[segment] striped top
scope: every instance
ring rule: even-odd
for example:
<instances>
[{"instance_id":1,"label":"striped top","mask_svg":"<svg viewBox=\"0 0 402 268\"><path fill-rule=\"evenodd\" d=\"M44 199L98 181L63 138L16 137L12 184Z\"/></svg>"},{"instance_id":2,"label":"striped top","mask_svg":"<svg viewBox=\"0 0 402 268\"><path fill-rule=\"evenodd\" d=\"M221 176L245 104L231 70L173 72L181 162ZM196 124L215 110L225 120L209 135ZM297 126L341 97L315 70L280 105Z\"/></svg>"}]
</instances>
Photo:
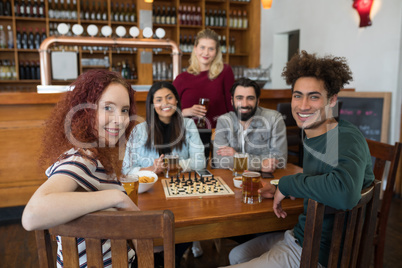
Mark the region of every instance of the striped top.
<instances>
[{"instance_id":1,"label":"striped top","mask_svg":"<svg viewBox=\"0 0 402 268\"><path fill-rule=\"evenodd\" d=\"M87 191L98 191L112 189L118 189L124 192L124 188L119 181L112 179L106 173L103 166L98 159L90 159L82 157L82 155L77 149L71 149L65 153L64 159L58 161L51 166L45 171L48 178L57 174L62 174L71 178ZM79 260L80 268L84 268L87 267L87 263L85 239L81 238L77 238ZM104 267L112 267L111 250L110 240L102 240L102 247L103 257L104 263ZM58 246L57 253L57 267L63 267L62 244L59 237L57 237L57 242ZM127 246L129 263L133 262L135 257L134 250Z\"/></svg>"}]
</instances>

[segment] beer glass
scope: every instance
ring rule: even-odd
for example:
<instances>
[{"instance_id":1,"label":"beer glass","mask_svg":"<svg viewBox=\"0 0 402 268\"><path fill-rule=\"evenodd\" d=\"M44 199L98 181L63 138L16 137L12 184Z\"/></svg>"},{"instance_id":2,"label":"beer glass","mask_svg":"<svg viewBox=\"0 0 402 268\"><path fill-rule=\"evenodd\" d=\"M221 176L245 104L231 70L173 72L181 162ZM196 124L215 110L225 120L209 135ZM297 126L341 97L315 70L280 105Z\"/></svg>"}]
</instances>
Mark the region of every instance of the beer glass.
<instances>
[{"instance_id":1,"label":"beer glass","mask_svg":"<svg viewBox=\"0 0 402 268\"><path fill-rule=\"evenodd\" d=\"M261 174L257 172L250 172L248 171L243 173L242 178L242 199L243 203L250 204L254 204L261 203L262 200L261 195L258 191L262 186L261 181Z\"/></svg>"},{"instance_id":2,"label":"beer glass","mask_svg":"<svg viewBox=\"0 0 402 268\"><path fill-rule=\"evenodd\" d=\"M175 154L169 154L164 157L164 165L165 169L164 170L165 176L166 178L175 177L181 174L180 173L181 168L179 162L179 156Z\"/></svg>"},{"instance_id":3,"label":"beer glass","mask_svg":"<svg viewBox=\"0 0 402 268\"><path fill-rule=\"evenodd\" d=\"M139 179L138 175L130 174L128 175L122 175L120 179L120 181L124 188L127 194L133 202L137 205L138 205L138 193L139 183Z\"/></svg>"},{"instance_id":4,"label":"beer glass","mask_svg":"<svg viewBox=\"0 0 402 268\"><path fill-rule=\"evenodd\" d=\"M236 176L242 175L244 171L248 169L248 154L246 153L237 153L234 155L233 162L233 175Z\"/></svg>"},{"instance_id":5,"label":"beer glass","mask_svg":"<svg viewBox=\"0 0 402 268\"><path fill-rule=\"evenodd\" d=\"M208 109L209 103L209 99L207 98L200 98L199 100L199 104L204 106L207 111ZM199 118L197 124L196 123L197 127L198 128L205 128L206 126L206 122L204 117L201 118Z\"/></svg>"}]
</instances>

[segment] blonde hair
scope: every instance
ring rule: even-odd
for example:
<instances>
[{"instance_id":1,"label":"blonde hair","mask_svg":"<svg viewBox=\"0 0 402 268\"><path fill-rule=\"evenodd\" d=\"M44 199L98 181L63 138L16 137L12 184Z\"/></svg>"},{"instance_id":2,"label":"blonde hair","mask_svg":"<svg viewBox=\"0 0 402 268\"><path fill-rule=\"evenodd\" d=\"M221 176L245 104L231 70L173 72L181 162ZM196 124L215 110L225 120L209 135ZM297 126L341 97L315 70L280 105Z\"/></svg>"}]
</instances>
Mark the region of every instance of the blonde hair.
<instances>
[{"instance_id":1,"label":"blonde hair","mask_svg":"<svg viewBox=\"0 0 402 268\"><path fill-rule=\"evenodd\" d=\"M200 39L211 39L215 41L216 45L216 54L214 59L211 64L208 74L209 79L213 79L217 77L222 71L224 66L222 57L222 53L220 47L219 37L217 33L211 29L207 28L207 29L201 31L197 34L194 45L197 46ZM187 68L187 72L192 74L197 75L201 72L198 60L193 49L189 63L189 67Z\"/></svg>"}]
</instances>

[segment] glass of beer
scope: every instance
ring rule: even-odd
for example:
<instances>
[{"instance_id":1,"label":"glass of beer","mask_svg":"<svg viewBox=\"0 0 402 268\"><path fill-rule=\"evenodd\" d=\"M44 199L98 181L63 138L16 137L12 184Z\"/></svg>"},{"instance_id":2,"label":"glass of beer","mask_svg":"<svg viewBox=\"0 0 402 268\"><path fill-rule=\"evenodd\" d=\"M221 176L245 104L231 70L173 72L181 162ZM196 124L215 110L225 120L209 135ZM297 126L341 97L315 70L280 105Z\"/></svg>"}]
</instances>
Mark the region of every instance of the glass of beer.
<instances>
[{"instance_id":1,"label":"glass of beer","mask_svg":"<svg viewBox=\"0 0 402 268\"><path fill-rule=\"evenodd\" d=\"M138 205L138 193L139 183L139 179L138 175L130 174L128 175L122 175L120 179L120 181L122 184L127 194L133 202L137 205Z\"/></svg>"},{"instance_id":2,"label":"glass of beer","mask_svg":"<svg viewBox=\"0 0 402 268\"><path fill-rule=\"evenodd\" d=\"M237 153L234 155L233 164L233 170L234 176L240 176L242 175L244 171L248 169L248 154L246 153Z\"/></svg>"},{"instance_id":3,"label":"glass of beer","mask_svg":"<svg viewBox=\"0 0 402 268\"><path fill-rule=\"evenodd\" d=\"M199 101L199 105L203 105L204 106L206 110L208 110L209 104L209 99L207 98L200 98ZM199 128L204 128L206 127L206 123L205 118L199 118L197 124L196 123L198 129Z\"/></svg>"},{"instance_id":4,"label":"glass of beer","mask_svg":"<svg viewBox=\"0 0 402 268\"><path fill-rule=\"evenodd\" d=\"M242 178L242 199L243 203L250 204L254 204L261 203L262 200L261 195L258 191L262 186L261 181L261 174L257 172L250 172L248 171L243 173Z\"/></svg>"},{"instance_id":5,"label":"glass of beer","mask_svg":"<svg viewBox=\"0 0 402 268\"><path fill-rule=\"evenodd\" d=\"M165 177L168 178L175 177L180 175L181 168L179 162L179 156L175 154L169 154L164 157Z\"/></svg>"}]
</instances>

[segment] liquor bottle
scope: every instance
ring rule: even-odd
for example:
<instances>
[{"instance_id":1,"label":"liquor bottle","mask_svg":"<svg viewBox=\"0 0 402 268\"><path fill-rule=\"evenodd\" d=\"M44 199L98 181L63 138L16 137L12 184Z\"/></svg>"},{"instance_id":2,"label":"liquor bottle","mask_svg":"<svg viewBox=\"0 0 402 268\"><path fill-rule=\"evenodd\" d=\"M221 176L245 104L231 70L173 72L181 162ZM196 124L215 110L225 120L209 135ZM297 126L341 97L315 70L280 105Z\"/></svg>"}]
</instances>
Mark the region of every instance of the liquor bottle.
<instances>
[{"instance_id":1,"label":"liquor bottle","mask_svg":"<svg viewBox=\"0 0 402 268\"><path fill-rule=\"evenodd\" d=\"M112 14L111 19L114 21L118 21L119 16L118 9L118 3L115 3L114 8L112 5Z\"/></svg>"},{"instance_id":2,"label":"liquor bottle","mask_svg":"<svg viewBox=\"0 0 402 268\"><path fill-rule=\"evenodd\" d=\"M226 37L225 34L224 36L223 34L222 41L222 53L225 53L223 54L227 53Z\"/></svg>"},{"instance_id":3,"label":"liquor bottle","mask_svg":"<svg viewBox=\"0 0 402 268\"><path fill-rule=\"evenodd\" d=\"M187 6L183 6L182 11L181 20L181 24L186 25L187 25Z\"/></svg>"},{"instance_id":4,"label":"liquor bottle","mask_svg":"<svg viewBox=\"0 0 402 268\"><path fill-rule=\"evenodd\" d=\"M4 11L5 5L2 0L0 0L0 16L6 15L5 14L5 9Z\"/></svg>"},{"instance_id":5,"label":"liquor bottle","mask_svg":"<svg viewBox=\"0 0 402 268\"><path fill-rule=\"evenodd\" d=\"M90 12L89 1L87 0L86 3L84 14L84 20L90 20ZM56 1L58 0L54 0Z\"/></svg>"},{"instance_id":6,"label":"liquor bottle","mask_svg":"<svg viewBox=\"0 0 402 268\"><path fill-rule=\"evenodd\" d=\"M17 27L16 37L16 41L17 49L21 49L23 47L21 46L22 36L20 30L20 29L21 28Z\"/></svg>"},{"instance_id":7,"label":"liquor bottle","mask_svg":"<svg viewBox=\"0 0 402 268\"><path fill-rule=\"evenodd\" d=\"M177 22L176 8L174 7L172 7L171 16L171 24L175 25Z\"/></svg>"},{"instance_id":8,"label":"liquor bottle","mask_svg":"<svg viewBox=\"0 0 402 268\"><path fill-rule=\"evenodd\" d=\"M33 17L33 13L31 1L29 0L27 0L25 3L25 16L28 17Z\"/></svg>"},{"instance_id":9,"label":"liquor bottle","mask_svg":"<svg viewBox=\"0 0 402 268\"><path fill-rule=\"evenodd\" d=\"M39 61L36 61L36 67L35 65L36 73L36 79L38 79L39 81L40 77L40 65Z\"/></svg>"},{"instance_id":10,"label":"liquor bottle","mask_svg":"<svg viewBox=\"0 0 402 268\"><path fill-rule=\"evenodd\" d=\"M96 20L96 8L95 1L92 1L92 7L90 13L90 20Z\"/></svg>"},{"instance_id":11,"label":"liquor bottle","mask_svg":"<svg viewBox=\"0 0 402 268\"><path fill-rule=\"evenodd\" d=\"M34 36L32 28L29 29L28 38L28 49L34 49Z\"/></svg>"},{"instance_id":12,"label":"liquor bottle","mask_svg":"<svg viewBox=\"0 0 402 268\"><path fill-rule=\"evenodd\" d=\"M165 21L166 19L165 23L167 24L171 24L171 8L172 7L168 6L166 12L166 16Z\"/></svg>"},{"instance_id":13,"label":"liquor bottle","mask_svg":"<svg viewBox=\"0 0 402 268\"><path fill-rule=\"evenodd\" d=\"M233 28L237 28L238 27L238 23L237 12L236 10L233 10Z\"/></svg>"},{"instance_id":14,"label":"liquor bottle","mask_svg":"<svg viewBox=\"0 0 402 268\"><path fill-rule=\"evenodd\" d=\"M237 17L238 15L237 22L238 23L237 28L243 28L243 19L241 11L242 10L238 10Z\"/></svg>"},{"instance_id":15,"label":"liquor bottle","mask_svg":"<svg viewBox=\"0 0 402 268\"><path fill-rule=\"evenodd\" d=\"M76 20L78 19L77 8L77 1L75 0L73 0L72 6L70 10L71 18L72 20Z\"/></svg>"},{"instance_id":16,"label":"liquor bottle","mask_svg":"<svg viewBox=\"0 0 402 268\"><path fill-rule=\"evenodd\" d=\"M20 2L16 0L14 2L14 15L16 16L20 16L20 7L19 9Z\"/></svg>"},{"instance_id":17,"label":"liquor bottle","mask_svg":"<svg viewBox=\"0 0 402 268\"><path fill-rule=\"evenodd\" d=\"M34 42L34 47L35 49L39 49L41 42L41 37L39 31L39 30L37 27L35 31Z\"/></svg>"},{"instance_id":18,"label":"liquor bottle","mask_svg":"<svg viewBox=\"0 0 402 268\"><path fill-rule=\"evenodd\" d=\"M162 8L162 11L160 17L160 23L162 24L166 24L166 10L164 5Z\"/></svg>"},{"instance_id":19,"label":"liquor bottle","mask_svg":"<svg viewBox=\"0 0 402 268\"><path fill-rule=\"evenodd\" d=\"M108 19L108 8L107 3L105 0L104 5L102 12L102 19L103 21L107 21Z\"/></svg>"},{"instance_id":20,"label":"liquor bottle","mask_svg":"<svg viewBox=\"0 0 402 268\"><path fill-rule=\"evenodd\" d=\"M7 28L8 31L7 36L8 36L7 45L8 48L14 48L14 42L13 33L10 25L8 25Z\"/></svg>"},{"instance_id":21,"label":"liquor bottle","mask_svg":"<svg viewBox=\"0 0 402 268\"><path fill-rule=\"evenodd\" d=\"M125 15L124 10L124 5L125 4L121 3L119 13L119 20L117 21L122 22L124 22Z\"/></svg>"},{"instance_id":22,"label":"liquor bottle","mask_svg":"<svg viewBox=\"0 0 402 268\"><path fill-rule=\"evenodd\" d=\"M27 35L25 27L23 29L21 41L21 48L24 49L28 49L28 35Z\"/></svg>"},{"instance_id":23,"label":"liquor bottle","mask_svg":"<svg viewBox=\"0 0 402 268\"><path fill-rule=\"evenodd\" d=\"M15 80L16 80L17 76L16 71L15 62L13 59L11 62L10 68L11 67L12 78L10 79Z\"/></svg>"},{"instance_id":24,"label":"liquor bottle","mask_svg":"<svg viewBox=\"0 0 402 268\"><path fill-rule=\"evenodd\" d=\"M197 8L197 21L196 25L201 26L202 24L202 19L201 8L199 5Z\"/></svg>"},{"instance_id":25,"label":"liquor bottle","mask_svg":"<svg viewBox=\"0 0 402 268\"><path fill-rule=\"evenodd\" d=\"M178 9L178 22L179 24L183 24L182 19L182 14L183 12L181 4Z\"/></svg>"},{"instance_id":26,"label":"liquor bottle","mask_svg":"<svg viewBox=\"0 0 402 268\"><path fill-rule=\"evenodd\" d=\"M32 79L31 76L31 70L30 66L29 61L25 61L24 65L25 73L25 79L29 80Z\"/></svg>"},{"instance_id":27,"label":"liquor bottle","mask_svg":"<svg viewBox=\"0 0 402 268\"><path fill-rule=\"evenodd\" d=\"M7 47L6 42L5 31L4 33L3 25L0 25L0 48L2 49Z\"/></svg>"},{"instance_id":28,"label":"liquor bottle","mask_svg":"<svg viewBox=\"0 0 402 268\"><path fill-rule=\"evenodd\" d=\"M46 32L44 27L43 29L42 27L41 41L41 44L47 37Z\"/></svg>"},{"instance_id":29,"label":"liquor bottle","mask_svg":"<svg viewBox=\"0 0 402 268\"><path fill-rule=\"evenodd\" d=\"M38 79L36 77L36 69L34 61L31 61L30 64L30 76L32 80L34 79Z\"/></svg>"},{"instance_id":30,"label":"liquor bottle","mask_svg":"<svg viewBox=\"0 0 402 268\"><path fill-rule=\"evenodd\" d=\"M247 12L245 9L243 12L243 28L246 29L248 28L248 23Z\"/></svg>"},{"instance_id":31,"label":"liquor bottle","mask_svg":"<svg viewBox=\"0 0 402 268\"><path fill-rule=\"evenodd\" d=\"M19 15L22 17L26 16L25 15L25 5L24 1L21 1L19 6L20 10Z\"/></svg>"},{"instance_id":32,"label":"liquor bottle","mask_svg":"<svg viewBox=\"0 0 402 268\"><path fill-rule=\"evenodd\" d=\"M161 13L160 8L158 5L156 9L155 22L156 24L160 24L161 22Z\"/></svg>"},{"instance_id":33,"label":"liquor bottle","mask_svg":"<svg viewBox=\"0 0 402 268\"><path fill-rule=\"evenodd\" d=\"M60 19L61 12L59 11L61 11L60 7L59 2L58 0L54 0L54 7L53 9L54 19Z\"/></svg>"},{"instance_id":34,"label":"liquor bottle","mask_svg":"<svg viewBox=\"0 0 402 268\"><path fill-rule=\"evenodd\" d=\"M231 54L235 54L236 53L235 42L235 37L232 37L230 43L230 47L229 45L230 52Z\"/></svg>"},{"instance_id":35,"label":"liquor bottle","mask_svg":"<svg viewBox=\"0 0 402 268\"><path fill-rule=\"evenodd\" d=\"M19 64L19 78L20 80L24 80L26 76L25 73L25 68L23 64L23 61L20 61Z\"/></svg>"},{"instance_id":36,"label":"liquor bottle","mask_svg":"<svg viewBox=\"0 0 402 268\"><path fill-rule=\"evenodd\" d=\"M152 23L155 24L156 18L156 7L154 4L152 7Z\"/></svg>"},{"instance_id":37,"label":"liquor bottle","mask_svg":"<svg viewBox=\"0 0 402 268\"><path fill-rule=\"evenodd\" d=\"M54 5L52 1L53 0L48 0L48 17L51 19L53 19L55 15L54 14Z\"/></svg>"},{"instance_id":38,"label":"liquor bottle","mask_svg":"<svg viewBox=\"0 0 402 268\"><path fill-rule=\"evenodd\" d=\"M38 4L35 0L32 5L32 17L38 17Z\"/></svg>"},{"instance_id":39,"label":"liquor bottle","mask_svg":"<svg viewBox=\"0 0 402 268\"><path fill-rule=\"evenodd\" d=\"M136 22L136 5L134 3L131 5L130 14L130 22L134 22L132 23Z\"/></svg>"},{"instance_id":40,"label":"liquor bottle","mask_svg":"<svg viewBox=\"0 0 402 268\"><path fill-rule=\"evenodd\" d=\"M130 4L128 3L126 3L126 6L124 16L124 21L126 22L130 22Z\"/></svg>"},{"instance_id":41,"label":"liquor bottle","mask_svg":"<svg viewBox=\"0 0 402 268\"><path fill-rule=\"evenodd\" d=\"M10 16L12 15L11 10L11 4L10 0L6 0L4 7L4 11L3 12L4 16Z\"/></svg>"},{"instance_id":42,"label":"liquor bottle","mask_svg":"<svg viewBox=\"0 0 402 268\"><path fill-rule=\"evenodd\" d=\"M44 18L45 16L45 7L44 0L41 0L39 5L38 8L38 15L39 17Z\"/></svg>"},{"instance_id":43,"label":"liquor bottle","mask_svg":"<svg viewBox=\"0 0 402 268\"><path fill-rule=\"evenodd\" d=\"M227 21L226 10L224 10L222 11L223 23L223 27L226 27L227 25Z\"/></svg>"},{"instance_id":44,"label":"liquor bottle","mask_svg":"<svg viewBox=\"0 0 402 268\"><path fill-rule=\"evenodd\" d=\"M97 2L96 18L96 20L102 20L102 16L101 3L99 2Z\"/></svg>"}]
</instances>

